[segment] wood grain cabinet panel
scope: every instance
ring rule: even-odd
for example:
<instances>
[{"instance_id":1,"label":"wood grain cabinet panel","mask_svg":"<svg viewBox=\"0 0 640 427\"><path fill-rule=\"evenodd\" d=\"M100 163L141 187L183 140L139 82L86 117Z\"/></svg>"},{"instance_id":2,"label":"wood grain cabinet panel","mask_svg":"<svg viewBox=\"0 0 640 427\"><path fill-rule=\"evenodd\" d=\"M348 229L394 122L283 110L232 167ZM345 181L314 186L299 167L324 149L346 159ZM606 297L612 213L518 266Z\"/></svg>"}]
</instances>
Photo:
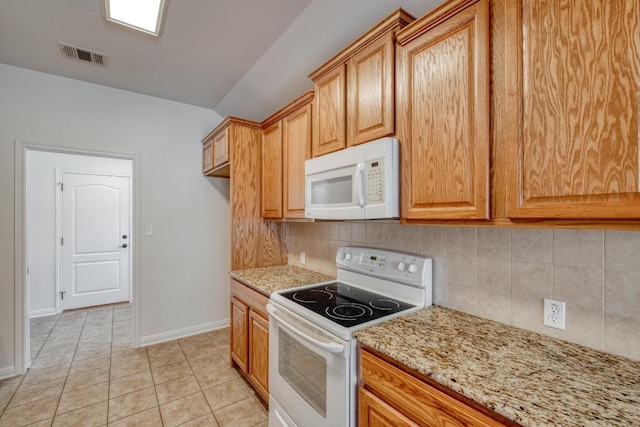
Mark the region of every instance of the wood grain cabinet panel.
<instances>
[{"instance_id":1,"label":"wood grain cabinet panel","mask_svg":"<svg viewBox=\"0 0 640 427\"><path fill-rule=\"evenodd\" d=\"M282 218L282 168L283 164L282 141L282 130L281 121L279 121L263 130L262 143L262 200L261 207L262 217L267 219Z\"/></svg>"},{"instance_id":2,"label":"wood grain cabinet panel","mask_svg":"<svg viewBox=\"0 0 640 427\"><path fill-rule=\"evenodd\" d=\"M405 416L399 411L394 408L372 393L369 392L363 388L359 388L358 393L358 423L359 427L417 427L420 425L415 423Z\"/></svg>"},{"instance_id":3,"label":"wood grain cabinet panel","mask_svg":"<svg viewBox=\"0 0 640 427\"><path fill-rule=\"evenodd\" d=\"M248 327L249 321L248 317L249 311L247 305L235 298L231 298L231 358L243 372L248 373L248 361L249 357L248 348Z\"/></svg>"},{"instance_id":4,"label":"wood grain cabinet panel","mask_svg":"<svg viewBox=\"0 0 640 427\"><path fill-rule=\"evenodd\" d=\"M394 90L395 74L395 42L394 33L389 32L356 54L347 64L347 132L348 136L347 145L355 145L393 134L395 129L395 94Z\"/></svg>"},{"instance_id":5,"label":"wood grain cabinet panel","mask_svg":"<svg viewBox=\"0 0 640 427\"><path fill-rule=\"evenodd\" d=\"M268 401L269 391L268 385L269 361L269 321L252 309L249 314L249 378L265 401Z\"/></svg>"},{"instance_id":6,"label":"wood grain cabinet panel","mask_svg":"<svg viewBox=\"0 0 640 427\"><path fill-rule=\"evenodd\" d=\"M283 119L283 175L284 179L283 192L284 209L283 216L287 218L304 218L305 198L305 160L311 159L311 140L312 104L308 103L290 114Z\"/></svg>"},{"instance_id":7,"label":"wood grain cabinet panel","mask_svg":"<svg viewBox=\"0 0 640 427\"><path fill-rule=\"evenodd\" d=\"M398 9L380 22L310 75L315 87L315 100L313 110L313 141L312 156L316 157L348 147L393 134L395 130L395 34L415 19L402 9Z\"/></svg>"},{"instance_id":8,"label":"wood grain cabinet panel","mask_svg":"<svg viewBox=\"0 0 640 427\"><path fill-rule=\"evenodd\" d=\"M224 129L213 137L213 141L214 157L213 162L213 166L217 167L229 161L229 134L227 130L228 129Z\"/></svg>"},{"instance_id":9,"label":"wood grain cabinet panel","mask_svg":"<svg viewBox=\"0 0 640 427\"><path fill-rule=\"evenodd\" d=\"M307 92L267 119L263 122L262 159L263 178L262 183L262 217L266 219L283 219L304 218L305 190L305 184L304 162L311 157L312 121L312 102L314 98L314 92Z\"/></svg>"},{"instance_id":10,"label":"wood grain cabinet panel","mask_svg":"<svg viewBox=\"0 0 640 427\"><path fill-rule=\"evenodd\" d=\"M398 98L399 136L402 146L402 214L403 219L486 219L489 215L490 125L489 22L489 0L449 1L423 18L414 22L397 34L398 48Z\"/></svg>"},{"instance_id":11,"label":"wood grain cabinet panel","mask_svg":"<svg viewBox=\"0 0 640 427\"><path fill-rule=\"evenodd\" d=\"M360 350L360 371L362 388L364 392L365 402L359 402L359 427L372 426L411 426L448 427L467 427L472 426L497 427L516 424L485 408L481 411L463 402L461 397L457 398L438 389L397 367L392 365L366 350Z\"/></svg>"},{"instance_id":12,"label":"wood grain cabinet panel","mask_svg":"<svg viewBox=\"0 0 640 427\"><path fill-rule=\"evenodd\" d=\"M205 176L214 168L213 156L214 157L213 140L204 140L203 143L202 171Z\"/></svg>"},{"instance_id":13,"label":"wood grain cabinet panel","mask_svg":"<svg viewBox=\"0 0 640 427\"><path fill-rule=\"evenodd\" d=\"M231 279L230 287L231 299L231 316L230 347L232 366L236 366L241 370L263 400L268 403L269 395L268 365L269 331L268 315L266 309L269 297L238 281Z\"/></svg>"},{"instance_id":14,"label":"wood grain cabinet panel","mask_svg":"<svg viewBox=\"0 0 640 427\"><path fill-rule=\"evenodd\" d=\"M312 156L316 157L342 149L346 147L346 66L343 64L316 81L314 88L315 93L314 106Z\"/></svg>"},{"instance_id":15,"label":"wood grain cabinet panel","mask_svg":"<svg viewBox=\"0 0 640 427\"><path fill-rule=\"evenodd\" d=\"M505 3L505 57L511 59L505 63L506 104L505 141L507 176L507 216L513 218L622 219L640 218L639 157L640 45L640 3L635 0L595 0L579 2L565 2L521 0Z\"/></svg>"}]
</instances>

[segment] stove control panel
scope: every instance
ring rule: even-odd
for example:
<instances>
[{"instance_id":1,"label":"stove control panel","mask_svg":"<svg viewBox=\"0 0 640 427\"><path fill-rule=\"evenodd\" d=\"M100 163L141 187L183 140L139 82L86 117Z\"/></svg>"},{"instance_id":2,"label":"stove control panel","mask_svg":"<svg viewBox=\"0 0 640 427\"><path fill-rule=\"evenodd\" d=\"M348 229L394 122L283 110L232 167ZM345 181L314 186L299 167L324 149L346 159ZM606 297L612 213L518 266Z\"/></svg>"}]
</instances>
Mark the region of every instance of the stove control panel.
<instances>
[{"instance_id":1,"label":"stove control panel","mask_svg":"<svg viewBox=\"0 0 640 427\"><path fill-rule=\"evenodd\" d=\"M382 255L374 255L366 253L362 253L360 261L361 265L367 266L378 269L382 270L386 269L387 257Z\"/></svg>"},{"instance_id":2,"label":"stove control panel","mask_svg":"<svg viewBox=\"0 0 640 427\"><path fill-rule=\"evenodd\" d=\"M399 281L417 287L423 287L425 282L431 280L432 270L432 260L429 258L387 250L371 248L353 247L340 247L336 256L336 260L337 268L357 272L361 272L387 280Z\"/></svg>"}]
</instances>

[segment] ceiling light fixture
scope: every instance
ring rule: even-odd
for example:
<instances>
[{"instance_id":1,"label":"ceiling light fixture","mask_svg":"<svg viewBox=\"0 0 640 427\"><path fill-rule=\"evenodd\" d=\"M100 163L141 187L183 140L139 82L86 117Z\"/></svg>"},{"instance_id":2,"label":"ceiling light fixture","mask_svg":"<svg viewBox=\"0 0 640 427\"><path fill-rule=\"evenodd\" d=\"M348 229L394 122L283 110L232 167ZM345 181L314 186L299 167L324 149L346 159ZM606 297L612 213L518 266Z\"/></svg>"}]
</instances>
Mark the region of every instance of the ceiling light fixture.
<instances>
[{"instance_id":1,"label":"ceiling light fixture","mask_svg":"<svg viewBox=\"0 0 640 427\"><path fill-rule=\"evenodd\" d=\"M152 35L160 36L163 24L166 5L165 0L104 0L106 20Z\"/></svg>"}]
</instances>

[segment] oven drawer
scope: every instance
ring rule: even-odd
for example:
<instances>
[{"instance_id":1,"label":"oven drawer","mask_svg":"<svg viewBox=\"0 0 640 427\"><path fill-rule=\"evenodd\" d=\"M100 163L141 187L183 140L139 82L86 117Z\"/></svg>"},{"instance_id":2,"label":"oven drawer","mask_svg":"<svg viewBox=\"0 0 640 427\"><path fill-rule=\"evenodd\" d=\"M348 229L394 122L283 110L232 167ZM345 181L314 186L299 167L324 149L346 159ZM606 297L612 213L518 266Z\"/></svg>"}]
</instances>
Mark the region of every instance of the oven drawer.
<instances>
[{"instance_id":1,"label":"oven drawer","mask_svg":"<svg viewBox=\"0 0 640 427\"><path fill-rule=\"evenodd\" d=\"M423 381L386 362L365 350L360 350L360 356L362 385L365 390L369 391L391 407L390 410L396 410L409 419L421 426L445 426L449 427L460 426L482 426L493 427L509 425L496 420L453 397L435 388ZM360 427L366 426L366 414L360 413Z\"/></svg>"}]
</instances>

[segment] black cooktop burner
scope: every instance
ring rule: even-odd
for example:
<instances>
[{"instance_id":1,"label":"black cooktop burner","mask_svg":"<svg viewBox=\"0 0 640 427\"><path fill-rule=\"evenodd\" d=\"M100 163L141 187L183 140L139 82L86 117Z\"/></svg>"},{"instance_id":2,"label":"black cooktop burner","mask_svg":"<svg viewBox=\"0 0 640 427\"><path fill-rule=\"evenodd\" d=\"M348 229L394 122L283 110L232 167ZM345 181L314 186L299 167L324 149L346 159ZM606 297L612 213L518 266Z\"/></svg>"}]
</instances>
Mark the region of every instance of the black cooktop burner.
<instances>
[{"instance_id":1,"label":"black cooktop burner","mask_svg":"<svg viewBox=\"0 0 640 427\"><path fill-rule=\"evenodd\" d=\"M302 290L283 292L282 296L299 304L345 327L351 327L414 307L413 305L408 304L345 284L334 282L328 284L324 284Z\"/></svg>"}]
</instances>

